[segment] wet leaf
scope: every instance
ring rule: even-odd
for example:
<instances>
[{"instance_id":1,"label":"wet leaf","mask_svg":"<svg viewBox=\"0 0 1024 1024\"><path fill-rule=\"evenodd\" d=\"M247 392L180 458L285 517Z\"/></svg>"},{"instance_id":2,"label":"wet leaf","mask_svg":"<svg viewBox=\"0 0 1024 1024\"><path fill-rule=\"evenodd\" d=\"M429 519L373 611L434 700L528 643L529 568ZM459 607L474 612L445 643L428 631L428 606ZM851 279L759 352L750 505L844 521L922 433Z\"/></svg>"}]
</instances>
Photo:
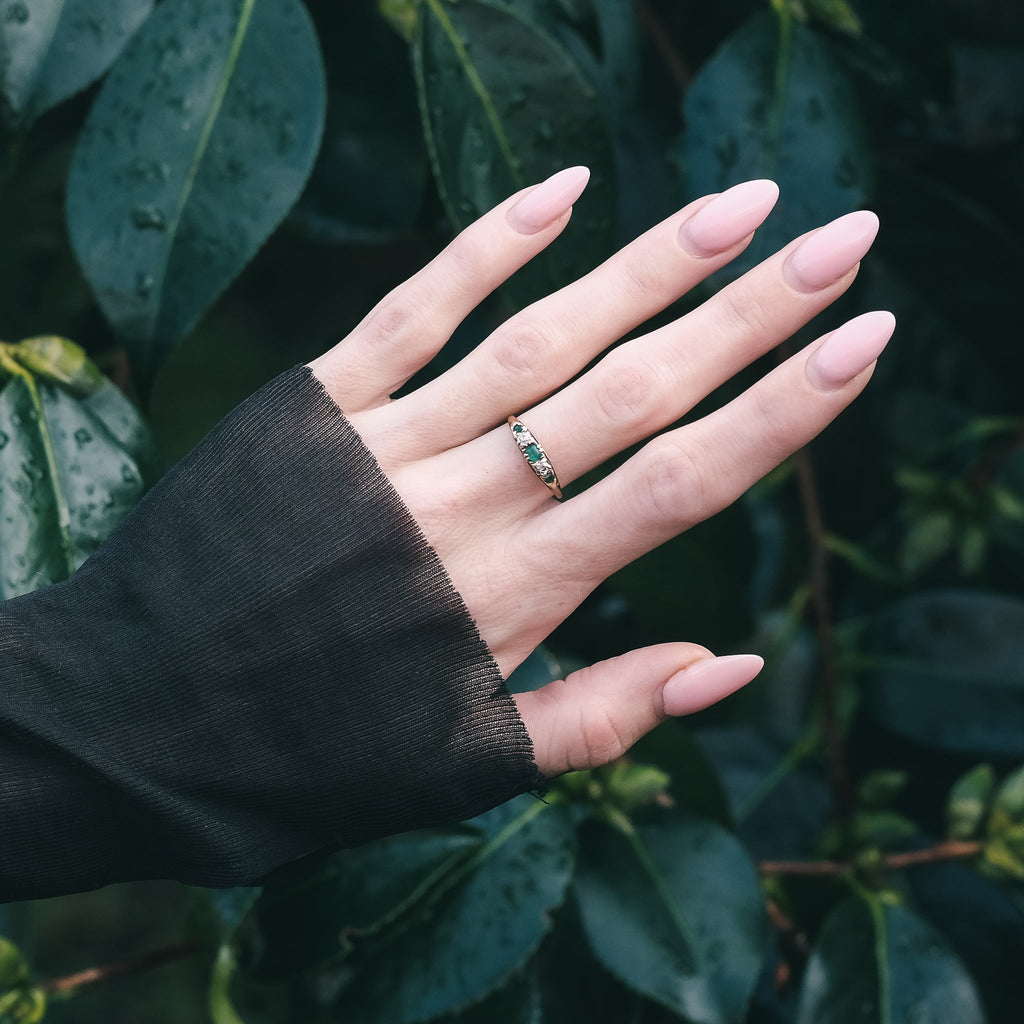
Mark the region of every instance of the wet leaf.
<instances>
[{"instance_id":1,"label":"wet leaf","mask_svg":"<svg viewBox=\"0 0 1024 1024\"><path fill-rule=\"evenodd\" d=\"M262 938L261 973L282 973L312 966L355 949L385 930L392 935L411 922L402 919L418 906L484 843L479 831L467 829L456 831L421 831L384 839L333 855L304 879L270 887L259 913Z\"/></svg>"},{"instance_id":2,"label":"wet leaf","mask_svg":"<svg viewBox=\"0 0 1024 1024\"><path fill-rule=\"evenodd\" d=\"M49 369L35 348L0 344L0 536L0 601L65 579L75 571L143 496L155 461L155 451L147 428L129 401L89 363L76 345L63 339L48 339L52 365ZM72 366L67 384L54 382ZM84 381L95 390L83 395Z\"/></svg>"},{"instance_id":3,"label":"wet leaf","mask_svg":"<svg viewBox=\"0 0 1024 1024\"><path fill-rule=\"evenodd\" d=\"M541 996L534 971L527 971L524 976L514 979L510 984L481 1003L460 1014L448 1015L438 1019L437 1024L533 1024L543 1024Z\"/></svg>"},{"instance_id":4,"label":"wet leaf","mask_svg":"<svg viewBox=\"0 0 1024 1024\"><path fill-rule=\"evenodd\" d=\"M584 273L612 251L614 215L613 160L610 136L598 95L572 59L550 36L509 8L483 0L428 0L422 5L413 56L427 143L439 190L453 224L461 228L516 191L570 165L588 164L592 178L563 238L516 277L516 299L534 299Z\"/></svg>"},{"instance_id":5,"label":"wet leaf","mask_svg":"<svg viewBox=\"0 0 1024 1024\"><path fill-rule=\"evenodd\" d=\"M840 905L827 920L809 962L802 987L796 1024L898 1024L911 1021L915 1024L984 1024L985 1017L973 982L962 963L936 931L906 907L895 905L874 896L853 898Z\"/></svg>"},{"instance_id":6,"label":"wet leaf","mask_svg":"<svg viewBox=\"0 0 1024 1024\"><path fill-rule=\"evenodd\" d=\"M18 120L25 124L89 85L105 72L153 9L154 0L58 0L0 0L0 91Z\"/></svg>"},{"instance_id":7,"label":"wet leaf","mask_svg":"<svg viewBox=\"0 0 1024 1024\"><path fill-rule=\"evenodd\" d=\"M730 274L738 274L785 245L791 238L861 206L874 181L871 154L856 95L827 42L812 28L791 22L788 36L770 14L753 18L726 40L696 76L683 102L685 127L680 153L684 168L687 200L722 190L746 179L765 177L776 179L782 192L779 203L746 252L730 265Z\"/></svg>"},{"instance_id":8,"label":"wet leaf","mask_svg":"<svg viewBox=\"0 0 1024 1024\"><path fill-rule=\"evenodd\" d=\"M871 670L865 677L865 707L890 730L926 745L949 751L993 757L1024 757L1024 601L999 594L961 590L946 590L915 594L878 615L866 639Z\"/></svg>"},{"instance_id":9,"label":"wet leaf","mask_svg":"<svg viewBox=\"0 0 1024 1024\"><path fill-rule=\"evenodd\" d=\"M679 811L671 811L659 823L623 830L602 822L591 823L580 836L580 865L574 886L587 938L598 960L625 984L698 1024L724 1024L741 1020L768 950L770 934L761 888L754 865L737 839L715 824Z\"/></svg>"},{"instance_id":10,"label":"wet leaf","mask_svg":"<svg viewBox=\"0 0 1024 1024\"><path fill-rule=\"evenodd\" d=\"M358 1020L364 1024L411 1024L468 1008L500 990L528 961L551 926L551 914L562 904L574 867L574 834L568 814L557 805L546 805L527 795L473 820L484 831L485 843L459 870L450 885L425 907L420 918L366 964L339 997L336 1010L338 1020Z\"/></svg>"},{"instance_id":11,"label":"wet leaf","mask_svg":"<svg viewBox=\"0 0 1024 1024\"><path fill-rule=\"evenodd\" d=\"M179 0L160 5L120 58L96 99L76 147L68 183L67 220L74 251L103 311L128 346L144 378L189 330L249 261L291 207L308 178L319 145L325 106L324 75L314 28L299 0Z\"/></svg>"}]
</instances>

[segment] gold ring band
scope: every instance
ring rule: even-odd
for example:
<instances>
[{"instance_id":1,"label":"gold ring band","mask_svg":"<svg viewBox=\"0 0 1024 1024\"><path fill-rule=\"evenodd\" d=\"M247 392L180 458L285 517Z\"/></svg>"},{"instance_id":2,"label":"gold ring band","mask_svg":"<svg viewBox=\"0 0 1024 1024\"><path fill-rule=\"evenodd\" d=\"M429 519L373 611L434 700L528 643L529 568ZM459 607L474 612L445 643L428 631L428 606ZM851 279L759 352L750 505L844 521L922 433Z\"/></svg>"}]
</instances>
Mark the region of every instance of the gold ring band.
<instances>
[{"instance_id":1,"label":"gold ring band","mask_svg":"<svg viewBox=\"0 0 1024 1024\"><path fill-rule=\"evenodd\" d=\"M563 496L557 474L543 448L529 429L514 415L510 415L507 420L515 441L527 463L541 482L544 483L555 499L561 501Z\"/></svg>"}]
</instances>

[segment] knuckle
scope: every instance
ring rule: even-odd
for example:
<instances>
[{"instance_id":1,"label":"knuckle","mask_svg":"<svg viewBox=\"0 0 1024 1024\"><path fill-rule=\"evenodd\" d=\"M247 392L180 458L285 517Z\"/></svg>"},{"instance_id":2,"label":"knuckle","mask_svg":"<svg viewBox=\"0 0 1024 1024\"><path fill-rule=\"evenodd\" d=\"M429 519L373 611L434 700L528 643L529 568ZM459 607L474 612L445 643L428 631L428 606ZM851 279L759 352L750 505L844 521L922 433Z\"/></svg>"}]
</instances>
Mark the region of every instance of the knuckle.
<instances>
[{"instance_id":1,"label":"knuckle","mask_svg":"<svg viewBox=\"0 0 1024 1024\"><path fill-rule=\"evenodd\" d=\"M790 454L794 446L794 432L786 404L773 400L766 389L758 387L754 389L758 441L760 449L775 458L780 458Z\"/></svg>"},{"instance_id":2,"label":"knuckle","mask_svg":"<svg viewBox=\"0 0 1024 1024\"><path fill-rule=\"evenodd\" d=\"M549 329L538 321L519 318L506 325L494 339L491 353L495 362L504 373L520 377L532 377L543 376L555 347Z\"/></svg>"},{"instance_id":3,"label":"knuckle","mask_svg":"<svg viewBox=\"0 0 1024 1024\"><path fill-rule=\"evenodd\" d=\"M625 735L620 726L613 708L603 705L591 708L581 716L580 731L584 749L584 763L575 767L588 769L602 766L623 755L632 744L632 737Z\"/></svg>"},{"instance_id":4,"label":"knuckle","mask_svg":"<svg viewBox=\"0 0 1024 1024\"><path fill-rule=\"evenodd\" d=\"M631 258L623 260L622 271L623 288L628 298L634 300L641 300L662 295L665 291L665 270L653 258L631 255Z\"/></svg>"},{"instance_id":5,"label":"knuckle","mask_svg":"<svg viewBox=\"0 0 1024 1024\"><path fill-rule=\"evenodd\" d=\"M760 338L771 332L774 312L763 298L747 287L738 285L723 292L726 301L725 312L728 327L739 330L744 337Z\"/></svg>"},{"instance_id":6,"label":"knuckle","mask_svg":"<svg viewBox=\"0 0 1024 1024\"><path fill-rule=\"evenodd\" d=\"M629 361L612 356L607 358L598 371L599 376L595 383L595 401L600 411L613 427L626 424L653 429L661 425L665 410L665 400L659 372L633 359Z\"/></svg>"},{"instance_id":7,"label":"knuckle","mask_svg":"<svg viewBox=\"0 0 1024 1024\"><path fill-rule=\"evenodd\" d=\"M420 318L420 310L417 302L398 294L392 293L384 298L370 313L362 326L376 347L392 348L404 347L410 337L415 335L417 322Z\"/></svg>"},{"instance_id":8,"label":"knuckle","mask_svg":"<svg viewBox=\"0 0 1024 1024\"><path fill-rule=\"evenodd\" d=\"M486 265L488 254L484 251L477 224L473 224L458 234L448 245L443 254L451 272L459 279L473 281L481 276L481 268Z\"/></svg>"},{"instance_id":9,"label":"knuckle","mask_svg":"<svg viewBox=\"0 0 1024 1024\"><path fill-rule=\"evenodd\" d=\"M646 509L656 522L671 525L683 529L705 518L711 506L707 461L701 454L674 442L658 439L647 446L647 462L642 477L644 490L640 506Z\"/></svg>"}]
</instances>

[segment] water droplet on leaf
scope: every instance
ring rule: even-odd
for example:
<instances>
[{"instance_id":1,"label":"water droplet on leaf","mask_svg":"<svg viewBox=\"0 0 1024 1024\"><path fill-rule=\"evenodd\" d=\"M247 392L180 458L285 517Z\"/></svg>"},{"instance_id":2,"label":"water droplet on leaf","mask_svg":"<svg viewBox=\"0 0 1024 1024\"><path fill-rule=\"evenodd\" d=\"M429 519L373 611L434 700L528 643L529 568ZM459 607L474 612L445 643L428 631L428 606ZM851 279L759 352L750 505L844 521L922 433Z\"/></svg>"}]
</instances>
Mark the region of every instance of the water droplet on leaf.
<instances>
[{"instance_id":1,"label":"water droplet on leaf","mask_svg":"<svg viewBox=\"0 0 1024 1024\"><path fill-rule=\"evenodd\" d=\"M138 297L145 299L151 294L155 281L152 275L139 270L136 275L135 282L135 291Z\"/></svg>"},{"instance_id":2,"label":"water droplet on leaf","mask_svg":"<svg viewBox=\"0 0 1024 1024\"><path fill-rule=\"evenodd\" d=\"M162 231L166 228L166 216L160 208L152 204L145 204L134 208L131 212L131 218L135 227L140 230L150 229Z\"/></svg>"},{"instance_id":3,"label":"water droplet on leaf","mask_svg":"<svg viewBox=\"0 0 1024 1024\"><path fill-rule=\"evenodd\" d=\"M26 4L22 2L16 2L9 5L5 15L6 23L23 24L27 23L30 17L30 12Z\"/></svg>"}]
</instances>

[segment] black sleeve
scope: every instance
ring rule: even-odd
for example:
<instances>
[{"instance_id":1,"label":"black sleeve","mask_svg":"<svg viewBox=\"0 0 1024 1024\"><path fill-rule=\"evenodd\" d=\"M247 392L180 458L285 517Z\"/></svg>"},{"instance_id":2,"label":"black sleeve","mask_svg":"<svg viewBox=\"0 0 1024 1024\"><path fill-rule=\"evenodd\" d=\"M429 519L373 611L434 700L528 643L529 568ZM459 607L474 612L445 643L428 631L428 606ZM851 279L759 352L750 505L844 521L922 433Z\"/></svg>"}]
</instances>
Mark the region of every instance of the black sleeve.
<instances>
[{"instance_id":1,"label":"black sleeve","mask_svg":"<svg viewBox=\"0 0 1024 1024\"><path fill-rule=\"evenodd\" d=\"M441 563L373 457L312 373L302 366L280 376L232 413L158 485L70 581L0 605L0 900L40 897L141 878L165 877L212 886L242 884L309 853L474 815L521 792L543 789L527 733L486 646Z\"/></svg>"}]
</instances>

